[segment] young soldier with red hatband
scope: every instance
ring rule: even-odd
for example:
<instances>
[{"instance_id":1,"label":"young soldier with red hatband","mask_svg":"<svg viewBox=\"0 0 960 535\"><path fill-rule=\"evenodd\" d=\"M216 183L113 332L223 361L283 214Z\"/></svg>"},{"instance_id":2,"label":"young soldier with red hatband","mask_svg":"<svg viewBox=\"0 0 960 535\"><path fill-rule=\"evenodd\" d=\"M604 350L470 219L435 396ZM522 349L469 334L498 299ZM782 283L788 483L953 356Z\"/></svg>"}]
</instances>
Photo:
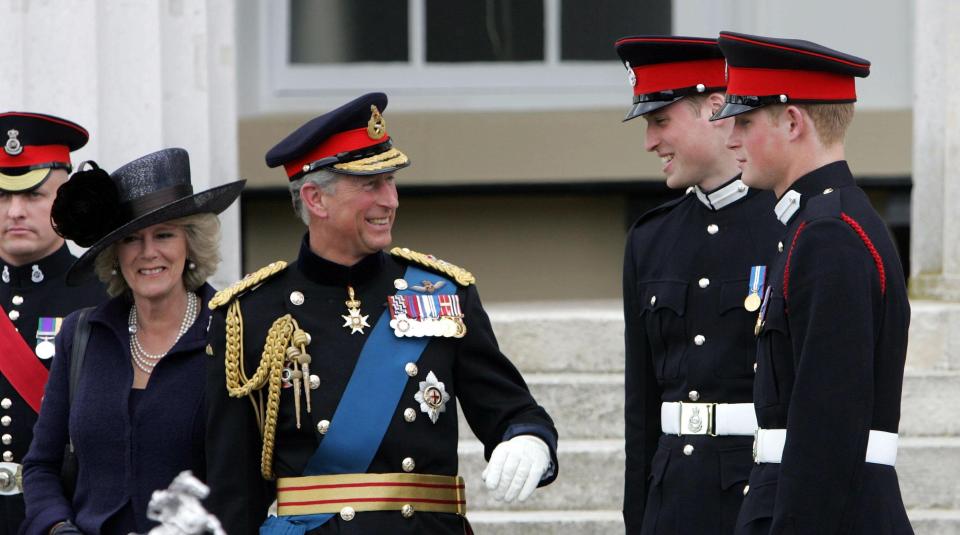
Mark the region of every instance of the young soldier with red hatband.
<instances>
[{"instance_id":1,"label":"young soldier with red hatband","mask_svg":"<svg viewBox=\"0 0 960 535\"><path fill-rule=\"evenodd\" d=\"M772 194L749 188L740 180L733 155L724 145L733 124L710 122L708 118L724 104L724 59L714 39L682 37L640 36L622 38L615 44L634 90L634 104L626 119L642 116L646 121L645 149L661 158L668 187L688 190L684 196L644 214L628 232L623 277L626 338L626 458L624 520L629 534L731 534L751 465L751 444L757 421L751 403L755 344L752 333L753 312L759 304L758 289L767 259L773 254L780 229L771 212L774 201Z\"/></svg>"},{"instance_id":2,"label":"young soldier with red hatband","mask_svg":"<svg viewBox=\"0 0 960 535\"><path fill-rule=\"evenodd\" d=\"M895 467L901 394L910 310L900 261L885 225L855 181L844 158L843 135L854 114L855 78L869 75L870 62L807 41L768 38L722 31L718 42L729 64L727 103L713 119L736 118L728 146L733 150L748 185L774 191L779 200L774 210L785 231L781 251L772 264L757 321L758 346L754 401L759 425L749 489L738 519L737 534L913 534L903 505Z\"/></svg>"}]
</instances>

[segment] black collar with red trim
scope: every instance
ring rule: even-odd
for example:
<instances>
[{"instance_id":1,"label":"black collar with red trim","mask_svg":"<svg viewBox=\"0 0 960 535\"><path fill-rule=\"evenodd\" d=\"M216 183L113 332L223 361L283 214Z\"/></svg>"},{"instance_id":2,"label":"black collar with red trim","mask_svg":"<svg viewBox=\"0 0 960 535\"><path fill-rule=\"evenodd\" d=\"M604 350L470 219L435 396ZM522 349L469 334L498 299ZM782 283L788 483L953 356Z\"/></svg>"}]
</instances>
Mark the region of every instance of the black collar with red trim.
<instances>
[{"instance_id":1,"label":"black collar with red trim","mask_svg":"<svg viewBox=\"0 0 960 535\"><path fill-rule=\"evenodd\" d=\"M775 209L777 217L784 225L788 225L796 213L800 212L809 200L815 197L843 187L854 186L855 182L846 160L839 160L823 166L801 177L792 183L790 187L779 199Z\"/></svg>"}]
</instances>

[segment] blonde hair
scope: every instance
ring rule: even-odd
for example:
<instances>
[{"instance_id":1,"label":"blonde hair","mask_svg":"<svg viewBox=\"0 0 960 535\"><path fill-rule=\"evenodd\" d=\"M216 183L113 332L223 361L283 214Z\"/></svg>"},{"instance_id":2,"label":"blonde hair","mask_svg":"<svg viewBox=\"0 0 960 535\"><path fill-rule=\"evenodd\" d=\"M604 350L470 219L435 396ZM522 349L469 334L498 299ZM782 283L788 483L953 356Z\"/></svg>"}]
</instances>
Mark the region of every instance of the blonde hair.
<instances>
[{"instance_id":1,"label":"blonde hair","mask_svg":"<svg viewBox=\"0 0 960 535\"><path fill-rule=\"evenodd\" d=\"M843 141L847 130L854 118L854 103L842 103L840 104L797 104L796 106L805 111L810 117L821 143L826 147ZM786 105L773 105L765 107L773 120L777 122Z\"/></svg>"},{"instance_id":2,"label":"blonde hair","mask_svg":"<svg viewBox=\"0 0 960 535\"><path fill-rule=\"evenodd\" d=\"M211 213L201 213L163 222L184 229L187 245L187 263L192 262L197 266L193 269L184 269L182 276L185 288L189 291L194 291L204 284L210 276L214 274L221 259L219 250L220 234L220 223L218 217ZM130 288L118 269L117 240L98 254L94 263L94 270L98 278L106 284L108 294L112 297L129 292Z\"/></svg>"}]
</instances>

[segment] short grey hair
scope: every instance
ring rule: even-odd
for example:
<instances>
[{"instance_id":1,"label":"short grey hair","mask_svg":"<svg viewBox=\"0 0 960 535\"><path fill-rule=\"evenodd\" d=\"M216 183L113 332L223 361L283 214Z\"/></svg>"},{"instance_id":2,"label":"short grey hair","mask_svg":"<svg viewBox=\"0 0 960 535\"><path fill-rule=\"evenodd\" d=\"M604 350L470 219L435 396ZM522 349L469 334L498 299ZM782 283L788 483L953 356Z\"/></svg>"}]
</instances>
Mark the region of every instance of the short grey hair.
<instances>
[{"instance_id":1,"label":"short grey hair","mask_svg":"<svg viewBox=\"0 0 960 535\"><path fill-rule=\"evenodd\" d=\"M326 193L331 194L335 193L336 182L342 175L327 169L319 169L289 183L289 187L293 208L295 213L302 221L305 225L309 225L309 212L303 204L300 194L301 189L305 184L310 183L321 189Z\"/></svg>"},{"instance_id":2,"label":"short grey hair","mask_svg":"<svg viewBox=\"0 0 960 535\"><path fill-rule=\"evenodd\" d=\"M184 229L187 243L187 263L193 262L196 266L193 270L185 266L182 276L185 288L189 291L195 291L206 282L208 278L214 274L221 260L219 247L220 243L220 221L214 213L200 213L162 223L178 226ZM120 272L117 250L118 239L98 254L94 263L94 270L99 279L107 285L107 294L113 297L129 292L130 288Z\"/></svg>"}]
</instances>

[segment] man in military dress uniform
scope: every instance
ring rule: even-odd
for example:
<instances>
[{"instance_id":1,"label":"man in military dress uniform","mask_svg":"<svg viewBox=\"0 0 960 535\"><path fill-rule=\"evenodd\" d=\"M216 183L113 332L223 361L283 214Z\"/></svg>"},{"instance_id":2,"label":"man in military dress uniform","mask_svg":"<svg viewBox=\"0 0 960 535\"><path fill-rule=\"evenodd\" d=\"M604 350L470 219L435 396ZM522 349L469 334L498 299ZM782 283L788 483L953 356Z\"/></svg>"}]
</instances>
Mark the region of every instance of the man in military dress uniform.
<instances>
[{"instance_id":1,"label":"man in military dress uniform","mask_svg":"<svg viewBox=\"0 0 960 535\"><path fill-rule=\"evenodd\" d=\"M727 144L736 153L746 184L773 191L779 199L774 211L786 231L772 266L757 323L758 345L754 400L759 425L749 489L738 520L738 534L908 534L913 532L906 515L895 468L901 393L909 319L909 306L901 264L886 227L855 182L844 158L843 136L852 117L856 78L869 75L870 62L807 41L769 38L722 31L718 42L730 66L726 103L715 119L735 116L735 126Z\"/></svg>"},{"instance_id":2,"label":"man in military dress uniform","mask_svg":"<svg viewBox=\"0 0 960 535\"><path fill-rule=\"evenodd\" d=\"M36 113L9 112L0 114L0 135L4 144L0 154L0 306L0 446L0 468L0 534L16 534L23 518L23 501L18 479L19 463L29 447L48 371L54 352L54 340L62 319L74 310L99 303L107 297L102 285L97 282L70 288L65 283L66 272L74 260L64 241L53 229L50 222L50 210L59 186L65 182L71 169L70 152L81 148L89 140L87 131L75 123L56 117Z\"/></svg>"},{"instance_id":3,"label":"man in military dress uniform","mask_svg":"<svg viewBox=\"0 0 960 535\"><path fill-rule=\"evenodd\" d=\"M212 491L208 504L229 533L446 533L467 533L463 479L457 476L457 402L475 434L483 442L489 463L483 475L485 485L503 500L525 499L538 486L550 483L557 475L556 432L550 416L532 398L519 372L500 351L469 271L430 256L399 247L386 253L398 204L394 173L408 164L406 155L393 147L382 116L388 97L372 92L305 124L267 153L268 166L283 166L291 182L294 207L308 227L296 262L289 266L277 261L215 296L208 398L207 479ZM266 519L272 501L278 516Z\"/></svg>"},{"instance_id":4,"label":"man in military dress uniform","mask_svg":"<svg viewBox=\"0 0 960 535\"><path fill-rule=\"evenodd\" d=\"M775 201L770 193L747 188L738 176L736 162L724 143L733 123L711 123L708 118L724 104L724 61L715 39L683 37L638 36L619 39L615 46L633 87L634 104L625 120L641 116L646 120L645 149L660 156L669 188L688 188L684 196L644 214L629 231L624 262L624 309L626 333L626 458L624 520L629 534L731 534L752 462L750 452L756 421L751 403L755 344L752 331L764 270L780 230L770 211Z\"/></svg>"}]
</instances>

